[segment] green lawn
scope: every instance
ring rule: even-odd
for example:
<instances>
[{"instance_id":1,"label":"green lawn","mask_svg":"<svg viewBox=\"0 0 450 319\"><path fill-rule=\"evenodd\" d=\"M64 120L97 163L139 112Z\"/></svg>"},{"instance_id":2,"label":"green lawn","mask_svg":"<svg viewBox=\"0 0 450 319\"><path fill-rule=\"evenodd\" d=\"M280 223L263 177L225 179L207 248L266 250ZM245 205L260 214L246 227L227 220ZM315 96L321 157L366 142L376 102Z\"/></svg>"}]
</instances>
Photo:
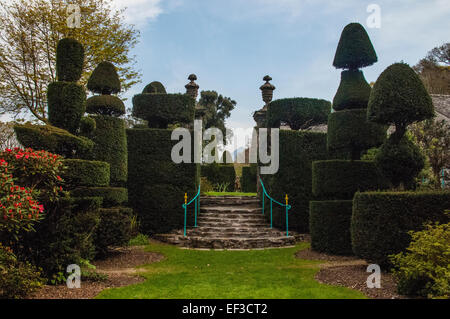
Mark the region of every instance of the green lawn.
<instances>
[{"instance_id":1,"label":"green lawn","mask_svg":"<svg viewBox=\"0 0 450 319\"><path fill-rule=\"evenodd\" d=\"M205 195L210 196L249 196L247 197L257 196L257 193L249 193L231 192L206 192Z\"/></svg>"},{"instance_id":2,"label":"green lawn","mask_svg":"<svg viewBox=\"0 0 450 319\"><path fill-rule=\"evenodd\" d=\"M105 290L97 298L170 299L202 299L206 298L225 299L291 299L366 298L361 293L350 289L320 284L313 278L319 268L317 261L300 260L293 257L296 251L307 248L309 244L300 244L293 248L244 251L210 251L188 250L162 244L152 244L145 248L149 251L162 253L166 258L161 262L143 266L145 282L130 286Z\"/></svg>"}]
</instances>

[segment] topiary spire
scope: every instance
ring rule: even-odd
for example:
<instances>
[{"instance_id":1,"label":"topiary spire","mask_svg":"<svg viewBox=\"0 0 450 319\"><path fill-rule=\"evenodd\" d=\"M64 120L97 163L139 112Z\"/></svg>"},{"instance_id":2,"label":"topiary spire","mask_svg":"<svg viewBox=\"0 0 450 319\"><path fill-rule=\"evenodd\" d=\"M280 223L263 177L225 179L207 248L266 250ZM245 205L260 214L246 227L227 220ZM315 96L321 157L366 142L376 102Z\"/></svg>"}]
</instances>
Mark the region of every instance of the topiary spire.
<instances>
[{"instance_id":1,"label":"topiary spire","mask_svg":"<svg viewBox=\"0 0 450 319\"><path fill-rule=\"evenodd\" d=\"M56 69L57 77L59 81L73 82L77 82L81 77L83 68L84 60L84 49L82 45L77 40L69 38L64 38L58 42L56 56Z\"/></svg>"},{"instance_id":2,"label":"topiary spire","mask_svg":"<svg viewBox=\"0 0 450 319\"><path fill-rule=\"evenodd\" d=\"M362 25L358 23L351 23L345 27L342 33L334 59L333 66L339 69L356 69L372 65L378 61L377 55L366 31Z\"/></svg>"},{"instance_id":3,"label":"topiary spire","mask_svg":"<svg viewBox=\"0 0 450 319\"><path fill-rule=\"evenodd\" d=\"M89 79L87 86L89 90L95 93L106 95L116 94L120 92L121 88L120 80L115 67L112 63L105 61L99 64L95 69Z\"/></svg>"}]
</instances>

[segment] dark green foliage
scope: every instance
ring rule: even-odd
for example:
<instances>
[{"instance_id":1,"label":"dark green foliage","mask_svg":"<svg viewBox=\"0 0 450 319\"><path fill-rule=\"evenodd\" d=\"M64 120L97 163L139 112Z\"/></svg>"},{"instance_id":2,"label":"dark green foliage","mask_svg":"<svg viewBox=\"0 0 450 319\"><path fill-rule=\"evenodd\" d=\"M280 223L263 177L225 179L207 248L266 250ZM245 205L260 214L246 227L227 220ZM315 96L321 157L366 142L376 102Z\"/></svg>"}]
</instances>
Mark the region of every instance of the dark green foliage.
<instances>
[{"instance_id":1,"label":"dark green foliage","mask_svg":"<svg viewBox=\"0 0 450 319\"><path fill-rule=\"evenodd\" d=\"M82 117L86 109L86 94L84 88L76 83L70 82L54 82L49 84L47 96L48 100L48 117L51 124L57 127L67 130L73 134L75 133L79 127L81 117Z\"/></svg>"},{"instance_id":2,"label":"dark green foliage","mask_svg":"<svg viewBox=\"0 0 450 319\"><path fill-rule=\"evenodd\" d=\"M367 82L362 71L358 70L346 70L341 73L341 80L340 85L336 94L333 101L333 109L337 111L348 109L366 109L367 107L370 95L371 89L370 85Z\"/></svg>"},{"instance_id":3,"label":"dark green foliage","mask_svg":"<svg viewBox=\"0 0 450 319\"><path fill-rule=\"evenodd\" d=\"M201 166L201 173L202 177L206 177L211 184L216 187L218 185L227 185L226 192L232 192L234 191L236 175L235 170L233 164L221 164L214 163L210 164Z\"/></svg>"},{"instance_id":4,"label":"dark green foliage","mask_svg":"<svg viewBox=\"0 0 450 319\"><path fill-rule=\"evenodd\" d=\"M369 192L356 194L353 203L353 212L351 228L353 250L355 254L371 263L382 265L389 265L388 256L404 251L410 243L411 237L407 232L422 230L425 222L432 222L449 223L449 216L445 214L445 210L450 208L450 192Z\"/></svg>"},{"instance_id":5,"label":"dark green foliage","mask_svg":"<svg viewBox=\"0 0 450 319\"><path fill-rule=\"evenodd\" d=\"M305 129L312 126L326 123L331 110L331 104L329 101L309 98L290 98L286 99L282 99L271 102L268 109L267 118L268 127L280 127L280 122L284 122L290 125L293 130Z\"/></svg>"},{"instance_id":6,"label":"dark green foliage","mask_svg":"<svg viewBox=\"0 0 450 319\"><path fill-rule=\"evenodd\" d=\"M44 284L44 280L40 276L39 270L34 266L29 263L21 262L12 252L7 250L0 244L0 299L17 299L24 298Z\"/></svg>"},{"instance_id":7,"label":"dark green foliage","mask_svg":"<svg viewBox=\"0 0 450 319\"><path fill-rule=\"evenodd\" d=\"M99 64L94 70L89 79L87 85L87 87L91 92L101 94L107 95L119 93L121 89L121 85L120 80L115 67L112 63L105 61Z\"/></svg>"},{"instance_id":8,"label":"dark green foliage","mask_svg":"<svg viewBox=\"0 0 450 319\"><path fill-rule=\"evenodd\" d=\"M158 82L159 81L154 81L149 84L144 88L142 93L145 94L167 94L166 90L162 83Z\"/></svg>"},{"instance_id":9,"label":"dark green foliage","mask_svg":"<svg viewBox=\"0 0 450 319\"><path fill-rule=\"evenodd\" d=\"M73 135L67 131L50 125L42 126L26 124L24 125L16 125L14 128L17 138L22 145L38 150L41 149L54 153L68 157L80 157L87 156L92 150L94 144L91 140L84 137Z\"/></svg>"},{"instance_id":10,"label":"dark green foliage","mask_svg":"<svg viewBox=\"0 0 450 319\"><path fill-rule=\"evenodd\" d=\"M82 45L77 40L68 38L64 38L58 42L56 54L56 70L58 81L77 82L81 77L83 68L84 60L84 49Z\"/></svg>"},{"instance_id":11,"label":"dark green foliage","mask_svg":"<svg viewBox=\"0 0 450 319\"><path fill-rule=\"evenodd\" d=\"M327 146L330 154L336 154L347 155L342 158L352 158L356 160L359 160L362 152L371 148L380 146L386 139L386 135L387 127L385 126L367 121L367 109L356 109L354 110L347 110L331 113L328 119L328 129Z\"/></svg>"},{"instance_id":12,"label":"dark green foliage","mask_svg":"<svg viewBox=\"0 0 450 319\"><path fill-rule=\"evenodd\" d=\"M174 164L171 158L172 147L179 142L171 140L171 130L148 129L132 129L127 131L128 141L128 181L129 203L140 219L141 231L145 234L164 233L176 229L184 228L184 211L182 207L185 191L191 200L197 192L200 181L199 170L199 164ZM188 225L193 225L194 221L193 207L189 207L188 214Z\"/></svg>"},{"instance_id":13,"label":"dark green foliage","mask_svg":"<svg viewBox=\"0 0 450 319\"><path fill-rule=\"evenodd\" d=\"M14 250L20 258L28 260L33 264L43 269L43 274L50 279L59 272L66 274L66 269L68 265L73 264L81 265L81 259L91 259L94 257L95 249L93 242L93 234L99 222L99 209L102 202L101 198L91 197L86 198L66 198L52 204L48 203L45 205L46 213L45 219L35 226L36 232L32 232L26 233L22 239L20 247L14 247Z\"/></svg>"},{"instance_id":14,"label":"dark green foliage","mask_svg":"<svg viewBox=\"0 0 450 319\"><path fill-rule=\"evenodd\" d=\"M71 191L71 196L76 197L85 197L90 196L99 197L103 198L103 207L108 208L122 205L128 202L128 192L126 188L112 187L80 187L82 188L77 188Z\"/></svg>"},{"instance_id":15,"label":"dark green foliage","mask_svg":"<svg viewBox=\"0 0 450 319\"><path fill-rule=\"evenodd\" d=\"M309 132L284 131L280 131L279 166L279 171L273 175L263 175L262 178L268 193L272 197L277 200L283 202L286 194L289 196L289 203L292 207L289 213L289 229L304 233L308 232L309 224L309 201L315 199L312 194L312 162L318 160L323 160L327 158L326 143L326 134ZM285 209L274 205L273 208L273 225L281 229L285 229L286 225L285 216ZM269 206L266 201L266 216L270 218Z\"/></svg>"},{"instance_id":16,"label":"dark green foliage","mask_svg":"<svg viewBox=\"0 0 450 319\"><path fill-rule=\"evenodd\" d=\"M106 115L113 116L120 116L125 114L125 106L122 100L116 96L108 95L98 95L92 97L87 100L86 105L86 112L92 114Z\"/></svg>"},{"instance_id":17,"label":"dark green foliage","mask_svg":"<svg viewBox=\"0 0 450 319\"><path fill-rule=\"evenodd\" d=\"M352 255L350 228L352 212L352 200L341 200L337 201L310 201L310 222L311 248L315 251L339 255Z\"/></svg>"},{"instance_id":18,"label":"dark green foliage","mask_svg":"<svg viewBox=\"0 0 450 319\"><path fill-rule=\"evenodd\" d=\"M356 191L381 190L389 187L389 182L381 173L376 166L374 162L368 161L326 160L328 161L317 161L313 163L312 168L313 175L312 184L313 194L319 199L330 199L351 200Z\"/></svg>"},{"instance_id":19,"label":"dark green foliage","mask_svg":"<svg viewBox=\"0 0 450 319\"><path fill-rule=\"evenodd\" d=\"M93 138L95 145L93 151L94 158L97 160L107 162L110 164L111 172L111 185L116 186L125 186L127 179L127 164L128 160L127 151L127 144L125 126L125 121L119 118L108 116L95 116L96 126L96 132Z\"/></svg>"},{"instance_id":20,"label":"dark green foliage","mask_svg":"<svg viewBox=\"0 0 450 319\"><path fill-rule=\"evenodd\" d=\"M195 101L191 96L180 94L138 94L133 97L133 116L149 121L148 122L149 127L154 128L167 128L168 124L173 124L177 123L184 124L188 124L193 123L195 110Z\"/></svg>"},{"instance_id":21,"label":"dark green foliage","mask_svg":"<svg viewBox=\"0 0 450 319\"><path fill-rule=\"evenodd\" d=\"M125 207L118 207L114 208L104 208L100 209L100 222L94 236L94 241L97 253L100 256L105 256L109 247L115 247L122 246L128 243L131 238L131 218L133 214L133 210Z\"/></svg>"},{"instance_id":22,"label":"dark green foliage","mask_svg":"<svg viewBox=\"0 0 450 319\"><path fill-rule=\"evenodd\" d=\"M407 64L401 63L397 63L390 66L380 75L373 88L370 97L368 107L368 117L370 121L383 124L395 124L397 129L396 133L398 134L397 141L405 134L406 127L410 124L434 117L434 109L431 98L417 74Z\"/></svg>"},{"instance_id":23,"label":"dark green foliage","mask_svg":"<svg viewBox=\"0 0 450 319\"><path fill-rule=\"evenodd\" d=\"M249 193L256 193L257 189L257 165L253 164L248 167L243 167L242 170L241 188L242 192Z\"/></svg>"},{"instance_id":24,"label":"dark green foliage","mask_svg":"<svg viewBox=\"0 0 450 319\"><path fill-rule=\"evenodd\" d=\"M84 160L76 159L65 159L64 162L65 168L64 173L62 176L69 188L73 188L82 186L91 187L97 187L109 186L110 178L110 166L107 162L93 161Z\"/></svg>"},{"instance_id":25,"label":"dark green foliage","mask_svg":"<svg viewBox=\"0 0 450 319\"><path fill-rule=\"evenodd\" d=\"M92 138L93 135L96 129L96 124L95 119L89 116L84 116L86 117L82 117L80 121L80 135L81 135L88 138Z\"/></svg>"},{"instance_id":26,"label":"dark green foliage","mask_svg":"<svg viewBox=\"0 0 450 319\"><path fill-rule=\"evenodd\" d=\"M392 135L381 147L375 158L375 162L380 169L384 176L388 178L395 187L399 186L401 184L408 188L413 187L415 179L424 167L425 165L425 158L418 146L405 135L398 144Z\"/></svg>"},{"instance_id":27,"label":"dark green foliage","mask_svg":"<svg viewBox=\"0 0 450 319\"><path fill-rule=\"evenodd\" d=\"M362 25L358 23L349 23L344 29L341 36L334 59L333 66L339 69L356 69L372 65L378 61L377 55L366 31Z\"/></svg>"}]
</instances>

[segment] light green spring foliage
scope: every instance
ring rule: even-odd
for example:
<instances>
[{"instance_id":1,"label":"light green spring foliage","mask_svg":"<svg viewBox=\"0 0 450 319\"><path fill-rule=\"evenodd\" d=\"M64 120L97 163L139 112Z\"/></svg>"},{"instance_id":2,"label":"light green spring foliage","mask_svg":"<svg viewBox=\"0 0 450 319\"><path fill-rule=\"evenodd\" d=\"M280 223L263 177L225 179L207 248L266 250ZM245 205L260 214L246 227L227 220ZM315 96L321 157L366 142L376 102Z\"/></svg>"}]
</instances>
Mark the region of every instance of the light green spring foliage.
<instances>
[{"instance_id":1,"label":"light green spring foliage","mask_svg":"<svg viewBox=\"0 0 450 319\"><path fill-rule=\"evenodd\" d=\"M424 230L417 232L411 232L412 241L406 252L392 256L391 259L395 267L394 271L394 275L398 281L398 287L400 294L417 295L425 297L433 297L450 298L450 223L444 224L427 225Z\"/></svg>"}]
</instances>

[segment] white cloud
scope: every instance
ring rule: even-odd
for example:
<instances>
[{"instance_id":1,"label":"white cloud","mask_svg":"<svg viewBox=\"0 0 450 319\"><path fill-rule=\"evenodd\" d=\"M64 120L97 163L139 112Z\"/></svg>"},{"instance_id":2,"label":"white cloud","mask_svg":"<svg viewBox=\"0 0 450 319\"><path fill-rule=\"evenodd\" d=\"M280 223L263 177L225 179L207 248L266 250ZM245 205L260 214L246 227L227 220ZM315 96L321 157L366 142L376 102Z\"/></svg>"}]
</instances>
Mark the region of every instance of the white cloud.
<instances>
[{"instance_id":1,"label":"white cloud","mask_svg":"<svg viewBox=\"0 0 450 319\"><path fill-rule=\"evenodd\" d=\"M164 12L162 5L161 0L114 0L113 6L118 9L126 8L124 14L126 23L135 25L138 28L144 27L149 21L155 20L158 16Z\"/></svg>"}]
</instances>

